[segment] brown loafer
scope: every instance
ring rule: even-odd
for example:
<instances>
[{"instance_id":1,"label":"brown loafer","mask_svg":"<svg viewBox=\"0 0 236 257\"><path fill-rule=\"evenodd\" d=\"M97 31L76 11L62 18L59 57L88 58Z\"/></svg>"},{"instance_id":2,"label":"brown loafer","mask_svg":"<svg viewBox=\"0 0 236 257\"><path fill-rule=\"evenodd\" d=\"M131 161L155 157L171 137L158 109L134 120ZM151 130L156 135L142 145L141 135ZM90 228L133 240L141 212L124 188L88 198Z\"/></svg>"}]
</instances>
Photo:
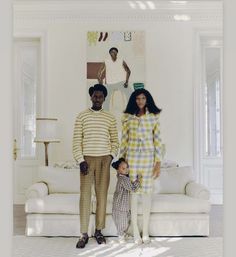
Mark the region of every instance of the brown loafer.
<instances>
[{"instance_id":1,"label":"brown loafer","mask_svg":"<svg viewBox=\"0 0 236 257\"><path fill-rule=\"evenodd\" d=\"M84 248L87 243L88 243L89 237L87 236L81 236L78 241L76 245L76 248Z\"/></svg>"}]
</instances>

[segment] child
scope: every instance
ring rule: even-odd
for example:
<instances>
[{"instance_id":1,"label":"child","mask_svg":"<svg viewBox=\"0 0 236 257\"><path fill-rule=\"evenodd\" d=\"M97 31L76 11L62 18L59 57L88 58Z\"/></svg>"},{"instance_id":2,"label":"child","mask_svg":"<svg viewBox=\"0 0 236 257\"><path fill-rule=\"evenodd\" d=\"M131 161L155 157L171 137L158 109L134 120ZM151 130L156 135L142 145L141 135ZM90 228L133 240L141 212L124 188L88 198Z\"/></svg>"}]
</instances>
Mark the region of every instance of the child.
<instances>
[{"instance_id":1,"label":"child","mask_svg":"<svg viewBox=\"0 0 236 257\"><path fill-rule=\"evenodd\" d=\"M112 167L117 170L117 179L116 189L113 197L112 216L117 229L120 243L123 243L125 240L126 232L129 226L130 218L130 210L129 197L130 191L136 191L140 186L140 178L138 178L133 182L131 182L128 173L128 165L124 158L121 158L117 161L112 163Z\"/></svg>"}]
</instances>

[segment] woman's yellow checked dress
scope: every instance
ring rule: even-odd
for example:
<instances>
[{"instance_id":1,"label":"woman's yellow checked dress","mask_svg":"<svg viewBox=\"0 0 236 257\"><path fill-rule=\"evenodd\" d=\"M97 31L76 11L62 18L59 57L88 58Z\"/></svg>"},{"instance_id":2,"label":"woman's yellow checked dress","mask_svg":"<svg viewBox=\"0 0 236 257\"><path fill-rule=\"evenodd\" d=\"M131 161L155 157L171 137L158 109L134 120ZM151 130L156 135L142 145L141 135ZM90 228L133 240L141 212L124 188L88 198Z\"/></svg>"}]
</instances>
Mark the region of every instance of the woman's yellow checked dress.
<instances>
[{"instance_id":1,"label":"woman's yellow checked dress","mask_svg":"<svg viewBox=\"0 0 236 257\"><path fill-rule=\"evenodd\" d=\"M122 132L120 152L120 157L124 157L127 161L129 165L129 172L131 181L135 181L137 175L142 175L142 179L141 186L137 193L152 193L152 186L153 178L152 180L153 168L157 161L161 161L161 146L160 131L159 114L155 114L146 112L146 114L139 117L135 115L128 114L124 114L122 118Z\"/></svg>"}]
</instances>

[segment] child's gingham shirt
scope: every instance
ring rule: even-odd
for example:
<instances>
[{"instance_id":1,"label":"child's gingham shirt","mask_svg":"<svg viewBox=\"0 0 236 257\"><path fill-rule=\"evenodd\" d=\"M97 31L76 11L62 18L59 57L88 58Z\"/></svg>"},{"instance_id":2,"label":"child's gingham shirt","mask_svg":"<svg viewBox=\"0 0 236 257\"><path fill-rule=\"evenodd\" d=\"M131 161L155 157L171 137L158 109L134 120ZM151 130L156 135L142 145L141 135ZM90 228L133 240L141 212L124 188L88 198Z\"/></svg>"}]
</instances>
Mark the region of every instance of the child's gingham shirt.
<instances>
[{"instance_id":1,"label":"child's gingham shirt","mask_svg":"<svg viewBox=\"0 0 236 257\"><path fill-rule=\"evenodd\" d=\"M140 181L138 180L133 181L135 182L131 182L129 176L120 174L118 174L117 177L118 180L116 185L116 189L114 193L113 200L113 210L125 211L129 211L130 209L130 191L135 192L140 186Z\"/></svg>"}]
</instances>

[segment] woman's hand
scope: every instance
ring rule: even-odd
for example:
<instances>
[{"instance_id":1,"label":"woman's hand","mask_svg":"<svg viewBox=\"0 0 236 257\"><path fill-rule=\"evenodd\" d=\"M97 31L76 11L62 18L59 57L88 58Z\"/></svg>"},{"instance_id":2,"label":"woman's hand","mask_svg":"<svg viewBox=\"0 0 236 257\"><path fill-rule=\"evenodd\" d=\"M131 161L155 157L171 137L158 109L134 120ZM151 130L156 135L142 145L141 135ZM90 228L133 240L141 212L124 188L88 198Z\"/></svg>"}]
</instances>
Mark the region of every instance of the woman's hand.
<instances>
[{"instance_id":1,"label":"woman's hand","mask_svg":"<svg viewBox=\"0 0 236 257\"><path fill-rule=\"evenodd\" d=\"M160 175L160 171L161 163L160 162L156 162L156 163L153 170L153 179L155 179L159 177Z\"/></svg>"},{"instance_id":2,"label":"woman's hand","mask_svg":"<svg viewBox=\"0 0 236 257\"><path fill-rule=\"evenodd\" d=\"M140 182L141 184L142 182L142 175L140 174L138 174L136 178L136 180Z\"/></svg>"}]
</instances>

